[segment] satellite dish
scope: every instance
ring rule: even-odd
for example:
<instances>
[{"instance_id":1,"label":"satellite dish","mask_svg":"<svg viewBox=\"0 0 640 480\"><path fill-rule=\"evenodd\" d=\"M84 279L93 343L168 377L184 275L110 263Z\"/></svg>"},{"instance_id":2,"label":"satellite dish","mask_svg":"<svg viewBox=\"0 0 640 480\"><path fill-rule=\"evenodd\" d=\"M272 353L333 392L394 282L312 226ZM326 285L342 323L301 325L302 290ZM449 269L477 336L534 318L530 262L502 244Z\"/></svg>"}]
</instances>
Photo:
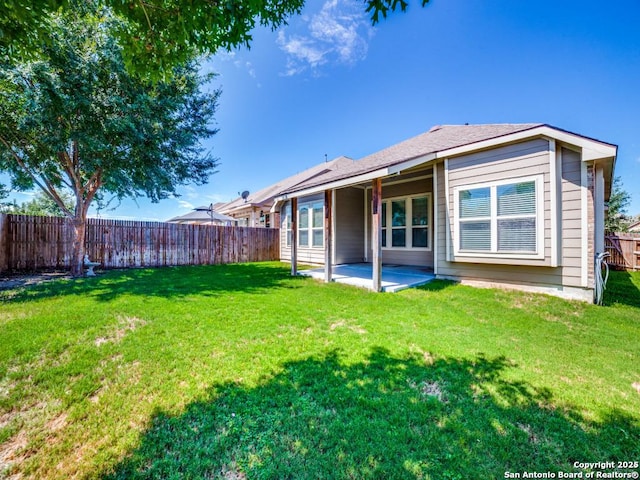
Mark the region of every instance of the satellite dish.
<instances>
[{"instance_id":1,"label":"satellite dish","mask_svg":"<svg viewBox=\"0 0 640 480\"><path fill-rule=\"evenodd\" d=\"M246 202L248 197L250 193L250 192L246 190L241 193L242 200L243 198L244 202Z\"/></svg>"}]
</instances>

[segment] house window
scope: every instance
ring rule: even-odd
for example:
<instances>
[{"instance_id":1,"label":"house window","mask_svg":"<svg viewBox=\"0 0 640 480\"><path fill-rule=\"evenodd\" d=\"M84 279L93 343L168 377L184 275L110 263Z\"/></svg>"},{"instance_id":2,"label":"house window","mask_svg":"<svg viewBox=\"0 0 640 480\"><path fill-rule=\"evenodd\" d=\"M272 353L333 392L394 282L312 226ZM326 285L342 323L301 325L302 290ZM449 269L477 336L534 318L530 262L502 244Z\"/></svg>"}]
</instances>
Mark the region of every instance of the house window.
<instances>
[{"instance_id":1,"label":"house window","mask_svg":"<svg viewBox=\"0 0 640 480\"><path fill-rule=\"evenodd\" d=\"M391 247L407 247L406 222L406 199L402 199L391 201Z\"/></svg>"},{"instance_id":2,"label":"house window","mask_svg":"<svg viewBox=\"0 0 640 480\"><path fill-rule=\"evenodd\" d=\"M300 205L298 213L299 224L298 239L298 245L301 247L323 247L324 215L323 202L312 202Z\"/></svg>"},{"instance_id":3,"label":"house window","mask_svg":"<svg viewBox=\"0 0 640 480\"><path fill-rule=\"evenodd\" d=\"M421 248L430 249L429 238L429 202L430 194L410 197L387 199L382 201L382 247L392 249L416 249Z\"/></svg>"},{"instance_id":4,"label":"house window","mask_svg":"<svg viewBox=\"0 0 640 480\"><path fill-rule=\"evenodd\" d=\"M514 182L497 182L470 187L465 186L454 189L455 217L458 235L456 247L456 254L474 253L481 254L538 254L543 225L540 217L542 213L541 194L542 176Z\"/></svg>"},{"instance_id":5,"label":"house window","mask_svg":"<svg viewBox=\"0 0 640 480\"><path fill-rule=\"evenodd\" d=\"M427 196L411 198L411 233L412 237L411 242L413 248L428 248L428 207Z\"/></svg>"},{"instance_id":6,"label":"house window","mask_svg":"<svg viewBox=\"0 0 640 480\"><path fill-rule=\"evenodd\" d=\"M259 222L266 228L270 228L270 213L265 213L262 209L260 212Z\"/></svg>"},{"instance_id":7,"label":"house window","mask_svg":"<svg viewBox=\"0 0 640 480\"><path fill-rule=\"evenodd\" d=\"M291 222L291 205L289 202L285 207L285 213L284 211L285 219L286 244L287 248L291 246L292 231Z\"/></svg>"},{"instance_id":8,"label":"house window","mask_svg":"<svg viewBox=\"0 0 640 480\"><path fill-rule=\"evenodd\" d=\"M309 205L302 205L299 207L298 218L298 245L302 247L308 246L309 242Z\"/></svg>"}]
</instances>

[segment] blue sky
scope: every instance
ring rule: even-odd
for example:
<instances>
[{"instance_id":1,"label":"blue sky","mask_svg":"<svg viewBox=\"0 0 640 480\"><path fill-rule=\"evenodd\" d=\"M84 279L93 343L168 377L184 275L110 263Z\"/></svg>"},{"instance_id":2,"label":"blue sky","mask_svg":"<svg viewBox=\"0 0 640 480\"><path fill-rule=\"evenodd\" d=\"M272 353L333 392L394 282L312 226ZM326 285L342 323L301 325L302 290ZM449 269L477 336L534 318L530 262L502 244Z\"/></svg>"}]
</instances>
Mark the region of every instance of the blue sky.
<instances>
[{"instance_id":1,"label":"blue sky","mask_svg":"<svg viewBox=\"0 0 640 480\"><path fill-rule=\"evenodd\" d=\"M206 145L222 163L207 185L180 187L181 196L153 204L145 200L123 202L117 209L101 216L162 220L187 212L195 206L234 199L242 190L256 191L283 178L342 154L356 159L413 136L439 124L540 122L619 145L616 174L623 178L624 187L632 196L631 214L640 214L640 4L638 0L595 1L433 0L423 9L414 1L406 14L396 13L372 28L361 3L344 0L310 0L301 16L291 18L289 25L279 30L256 29L252 48L216 55L202 67L219 74L213 84L223 90L217 117L219 132Z\"/></svg>"}]
</instances>

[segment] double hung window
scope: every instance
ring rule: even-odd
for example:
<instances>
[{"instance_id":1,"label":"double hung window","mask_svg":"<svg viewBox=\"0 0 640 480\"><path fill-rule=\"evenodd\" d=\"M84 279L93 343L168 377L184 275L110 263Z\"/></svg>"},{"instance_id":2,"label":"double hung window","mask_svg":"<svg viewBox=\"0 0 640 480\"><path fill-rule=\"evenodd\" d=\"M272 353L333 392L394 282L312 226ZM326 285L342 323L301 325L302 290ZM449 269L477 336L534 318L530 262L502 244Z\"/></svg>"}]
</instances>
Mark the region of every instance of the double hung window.
<instances>
[{"instance_id":1,"label":"double hung window","mask_svg":"<svg viewBox=\"0 0 640 480\"><path fill-rule=\"evenodd\" d=\"M300 203L298 214L298 245L301 247L323 247L323 235L324 225L323 202Z\"/></svg>"}]
</instances>

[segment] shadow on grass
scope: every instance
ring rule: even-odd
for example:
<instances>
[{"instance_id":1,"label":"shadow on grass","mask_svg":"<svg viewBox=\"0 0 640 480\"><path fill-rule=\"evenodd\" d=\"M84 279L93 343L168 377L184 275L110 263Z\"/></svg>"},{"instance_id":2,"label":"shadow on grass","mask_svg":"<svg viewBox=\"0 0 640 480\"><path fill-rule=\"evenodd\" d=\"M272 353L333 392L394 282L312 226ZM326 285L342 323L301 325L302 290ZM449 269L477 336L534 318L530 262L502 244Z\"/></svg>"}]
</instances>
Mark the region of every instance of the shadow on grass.
<instances>
[{"instance_id":1,"label":"shadow on grass","mask_svg":"<svg viewBox=\"0 0 640 480\"><path fill-rule=\"evenodd\" d=\"M418 290L427 291L441 291L453 286L458 285L458 282L447 280L436 279L424 284L413 288Z\"/></svg>"},{"instance_id":2,"label":"shadow on grass","mask_svg":"<svg viewBox=\"0 0 640 480\"><path fill-rule=\"evenodd\" d=\"M179 417L157 412L136 450L100 478L106 479L195 478L246 479L259 478L285 479L290 478L431 478L436 479L505 478L505 471L574 471L573 462L638 459L640 455L640 430L635 419L613 410L601 423L585 420L577 411L556 409L550 392L503 378L502 373L513 365L503 358L451 359L433 360L416 356L397 358L377 349L363 363L344 364L338 353L286 364L282 372L251 389L237 384L214 385L207 400L190 404Z\"/></svg>"},{"instance_id":3,"label":"shadow on grass","mask_svg":"<svg viewBox=\"0 0 640 480\"><path fill-rule=\"evenodd\" d=\"M165 298L179 298L193 294L216 295L231 292L267 293L274 288L295 288L297 282L305 281L301 278L291 276L287 267L276 263L249 263L239 264L170 267L142 269L133 269L103 272L94 278L86 278L48 282L8 292L3 292L0 301L21 302L44 298L71 295L83 295L102 301L109 301L123 294L147 296L157 296Z\"/></svg>"},{"instance_id":4,"label":"shadow on grass","mask_svg":"<svg viewBox=\"0 0 640 480\"><path fill-rule=\"evenodd\" d=\"M611 271L605 291L604 304L609 305L621 304L630 306L640 308L640 272L620 271Z\"/></svg>"}]
</instances>

